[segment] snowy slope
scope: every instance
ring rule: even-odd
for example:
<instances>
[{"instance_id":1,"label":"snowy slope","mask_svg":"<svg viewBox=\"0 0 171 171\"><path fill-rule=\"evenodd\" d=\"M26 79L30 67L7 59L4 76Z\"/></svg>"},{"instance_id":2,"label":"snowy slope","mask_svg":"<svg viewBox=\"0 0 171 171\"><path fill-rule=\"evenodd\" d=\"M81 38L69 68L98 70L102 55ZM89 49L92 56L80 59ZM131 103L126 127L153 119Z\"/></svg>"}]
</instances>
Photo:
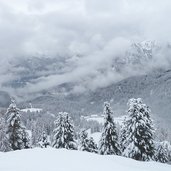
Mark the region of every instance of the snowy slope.
<instances>
[{"instance_id":1,"label":"snowy slope","mask_svg":"<svg viewBox=\"0 0 171 171\"><path fill-rule=\"evenodd\" d=\"M140 162L125 158L117 156L103 156L86 152L75 151L71 151L62 149L54 149L50 148L46 149L41 149L37 148L35 149L25 150L6 153L0 153L0 171L106 171L104 170L111 171L148 171L171 171L171 166L166 164L162 164L154 162Z\"/></svg>"}]
</instances>

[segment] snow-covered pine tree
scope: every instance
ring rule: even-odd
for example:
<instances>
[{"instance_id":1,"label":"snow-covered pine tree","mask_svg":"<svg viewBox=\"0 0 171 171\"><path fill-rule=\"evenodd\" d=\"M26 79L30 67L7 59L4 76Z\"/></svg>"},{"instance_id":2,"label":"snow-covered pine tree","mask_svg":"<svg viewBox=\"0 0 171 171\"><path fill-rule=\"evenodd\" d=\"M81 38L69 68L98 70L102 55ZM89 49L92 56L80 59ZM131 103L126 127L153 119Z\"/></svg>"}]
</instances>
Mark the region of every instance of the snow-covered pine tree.
<instances>
[{"instance_id":1,"label":"snow-covered pine tree","mask_svg":"<svg viewBox=\"0 0 171 171\"><path fill-rule=\"evenodd\" d=\"M89 152L90 151L89 147L89 143L88 134L86 131L87 130L83 130L82 132L81 130L80 137L80 148L78 148L82 151L88 151Z\"/></svg>"},{"instance_id":2,"label":"snow-covered pine tree","mask_svg":"<svg viewBox=\"0 0 171 171\"><path fill-rule=\"evenodd\" d=\"M89 152L98 153L98 149L97 145L94 141L93 137L90 137L88 144L89 150Z\"/></svg>"},{"instance_id":3,"label":"snow-covered pine tree","mask_svg":"<svg viewBox=\"0 0 171 171\"><path fill-rule=\"evenodd\" d=\"M31 127L32 137L31 138L32 146L36 147L35 146L39 145L39 141L41 141L42 135L43 130L45 130L44 125L39 122L39 120L32 120L31 123Z\"/></svg>"},{"instance_id":4,"label":"snow-covered pine tree","mask_svg":"<svg viewBox=\"0 0 171 171\"><path fill-rule=\"evenodd\" d=\"M98 152L97 144L95 143L93 137L88 138L88 132L87 134L86 130L82 130L84 131L81 131L80 136L80 145L79 149L82 151L84 151L96 153Z\"/></svg>"},{"instance_id":5,"label":"snow-covered pine tree","mask_svg":"<svg viewBox=\"0 0 171 171\"><path fill-rule=\"evenodd\" d=\"M25 137L25 133L26 135L25 131L26 131L24 126L22 125L20 117L20 113L18 112L21 111L17 108L14 100L12 100L12 102L7 110L6 115L7 119L6 123L7 121L7 135L10 145L13 150L19 150L25 148L25 142L23 140Z\"/></svg>"},{"instance_id":6,"label":"snow-covered pine tree","mask_svg":"<svg viewBox=\"0 0 171 171\"><path fill-rule=\"evenodd\" d=\"M1 117L0 120L0 151L5 152L12 150L10 144L6 135L6 132L5 119Z\"/></svg>"},{"instance_id":7,"label":"snow-covered pine tree","mask_svg":"<svg viewBox=\"0 0 171 171\"><path fill-rule=\"evenodd\" d=\"M31 147L31 142L30 137L28 133L25 128L26 127L22 127L25 129L23 129L22 138L24 145L24 149L32 148Z\"/></svg>"},{"instance_id":8,"label":"snow-covered pine tree","mask_svg":"<svg viewBox=\"0 0 171 171\"><path fill-rule=\"evenodd\" d=\"M77 148L77 144L75 140L75 138L74 125L73 125L70 117L68 113L65 112L64 116L65 115L64 119L65 117L66 129L66 140L67 144L66 147L67 149L71 149L76 150Z\"/></svg>"},{"instance_id":9,"label":"snow-covered pine tree","mask_svg":"<svg viewBox=\"0 0 171 171\"><path fill-rule=\"evenodd\" d=\"M137 160L146 161L150 160L154 158L155 149L154 148L153 136L154 130L152 121L150 117L150 111L149 107L142 103L142 101L139 97L138 99L130 99L128 102L129 109L128 110L128 115L125 120L123 126L121 133L122 154L124 156L132 158Z\"/></svg>"},{"instance_id":10,"label":"snow-covered pine tree","mask_svg":"<svg viewBox=\"0 0 171 171\"><path fill-rule=\"evenodd\" d=\"M46 147L51 144L48 142L48 138L46 133L44 131L41 138L41 141L39 143L40 147L43 148L48 148Z\"/></svg>"},{"instance_id":11,"label":"snow-covered pine tree","mask_svg":"<svg viewBox=\"0 0 171 171\"><path fill-rule=\"evenodd\" d=\"M158 161L162 163L167 163L169 160L169 143L165 141L163 142L161 142L157 145L156 150L156 157L155 155L156 161Z\"/></svg>"},{"instance_id":12,"label":"snow-covered pine tree","mask_svg":"<svg viewBox=\"0 0 171 171\"><path fill-rule=\"evenodd\" d=\"M171 143L168 148L169 158L170 163L171 161Z\"/></svg>"},{"instance_id":13,"label":"snow-covered pine tree","mask_svg":"<svg viewBox=\"0 0 171 171\"><path fill-rule=\"evenodd\" d=\"M56 148L65 148L64 143L64 121L63 114L61 111L58 115L57 120L55 120L54 125L55 125L55 129L53 131L53 139L52 146Z\"/></svg>"},{"instance_id":14,"label":"snow-covered pine tree","mask_svg":"<svg viewBox=\"0 0 171 171\"><path fill-rule=\"evenodd\" d=\"M74 137L74 127L72 123L68 114L69 113L64 112L60 112L58 117L56 121L55 120L55 125L56 127L53 132L54 133L53 137L53 141L52 146L56 148L63 148L76 150L77 149L77 145L75 140Z\"/></svg>"},{"instance_id":15,"label":"snow-covered pine tree","mask_svg":"<svg viewBox=\"0 0 171 171\"><path fill-rule=\"evenodd\" d=\"M101 138L99 144L99 154L106 155L113 155L111 154L119 155L120 153L120 149L118 141L118 137L116 127L113 118L112 119L113 111L111 109L110 104L107 102L105 102L104 105L104 119L105 119L103 128Z\"/></svg>"}]
</instances>

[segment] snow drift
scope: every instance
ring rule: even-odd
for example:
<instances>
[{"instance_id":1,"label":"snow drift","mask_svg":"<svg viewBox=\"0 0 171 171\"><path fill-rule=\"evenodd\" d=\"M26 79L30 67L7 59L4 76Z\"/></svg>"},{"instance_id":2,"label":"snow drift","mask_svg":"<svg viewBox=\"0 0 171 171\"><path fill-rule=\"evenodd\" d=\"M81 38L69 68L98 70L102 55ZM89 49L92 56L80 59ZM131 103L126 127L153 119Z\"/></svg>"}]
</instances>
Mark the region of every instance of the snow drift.
<instances>
[{"instance_id":1,"label":"snow drift","mask_svg":"<svg viewBox=\"0 0 171 171\"><path fill-rule=\"evenodd\" d=\"M171 165L163 164L155 162L141 162L126 158L118 156L113 155L109 156L95 154L86 152L76 151L61 149L48 148L46 149L37 148L33 149L23 150L4 153L0 152L0 171L106 171L104 170L113 171L140 171L171 171Z\"/></svg>"}]
</instances>

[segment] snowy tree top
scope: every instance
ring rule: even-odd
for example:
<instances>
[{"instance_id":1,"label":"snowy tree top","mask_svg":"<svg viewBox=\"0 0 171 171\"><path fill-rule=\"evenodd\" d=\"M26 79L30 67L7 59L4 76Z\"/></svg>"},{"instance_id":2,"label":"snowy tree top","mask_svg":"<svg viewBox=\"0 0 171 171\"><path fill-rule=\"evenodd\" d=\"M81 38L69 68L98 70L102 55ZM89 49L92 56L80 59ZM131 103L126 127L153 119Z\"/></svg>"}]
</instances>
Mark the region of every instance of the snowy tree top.
<instances>
[{"instance_id":1,"label":"snowy tree top","mask_svg":"<svg viewBox=\"0 0 171 171\"><path fill-rule=\"evenodd\" d=\"M11 105L10 103L9 108L16 108L16 105L15 100L11 100Z\"/></svg>"},{"instance_id":2,"label":"snowy tree top","mask_svg":"<svg viewBox=\"0 0 171 171\"><path fill-rule=\"evenodd\" d=\"M113 114L113 112L110 106L110 103L108 102L104 102L104 113L103 111L104 115L108 114L106 115Z\"/></svg>"},{"instance_id":3,"label":"snowy tree top","mask_svg":"<svg viewBox=\"0 0 171 171\"><path fill-rule=\"evenodd\" d=\"M131 112L133 112L131 111L136 109L141 113L147 114L147 113L151 112L149 108L146 104L144 104L141 98L138 98L136 99L133 98L129 100L127 104L129 108L128 113Z\"/></svg>"}]
</instances>

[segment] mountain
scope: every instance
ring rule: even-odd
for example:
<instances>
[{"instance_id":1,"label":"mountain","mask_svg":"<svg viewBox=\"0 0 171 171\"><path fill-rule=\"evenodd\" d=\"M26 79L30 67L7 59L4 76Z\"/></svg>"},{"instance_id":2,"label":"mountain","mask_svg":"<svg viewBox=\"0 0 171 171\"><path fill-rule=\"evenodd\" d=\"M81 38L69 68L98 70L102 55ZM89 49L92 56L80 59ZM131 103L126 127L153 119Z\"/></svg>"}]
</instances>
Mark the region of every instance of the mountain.
<instances>
[{"instance_id":1,"label":"mountain","mask_svg":"<svg viewBox=\"0 0 171 171\"><path fill-rule=\"evenodd\" d=\"M2 72L2 74L7 73L11 79L4 80L1 84L2 89L20 94L25 90L19 90L26 88L31 93L33 90L29 87L38 85L39 83L45 84L47 81L47 86L43 87L39 86L40 87L37 92L47 91L47 89L54 89L56 88L58 92L60 87L64 85L64 84L68 85L68 83L76 84L74 91L79 87L84 90L93 89L100 87L104 87L121 80L135 75L139 75L148 73L148 72L157 68L162 68L167 69L171 67L171 62L168 57L170 53L171 49L170 44L158 44L154 41L142 41L144 42L132 43L128 48L124 49L122 54L115 54L115 51L105 58L105 53L101 58L100 62L95 65L94 68L89 67L93 62L96 63L96 61L91 60L84 54L76 54L72 56L60 57L62 56L51 57L45 56L23 57L19 57L14 59L9 62L6 71ZM56 79L56 81L52 83L48 83L49 79ZM158 56L163 55L163 60L159 60ZM99 86L98 83L100 79L104 81ZM89 70L93 70L92 72Z\"/></svg>"},{"instance_id":2,"label":"mountain","mask_svg":"<svg viewBox=\"0 0 171 171\"><path fill-rule=\"evenodd\" d=\"M11 66L8 70L9 74L14 74L14 78L10 80L8 79L2 86L2 90L6 91L10 89L12 93L20 99L21 106L27 106L30 101L35 107L36 107L48 110L53 113L57 113L64 110L70 113L75 117L82 115L99 114L103 112L103 101L110 101L113 109L116 116L124 115L127 108L126 104L129 98L141 97L150 107L154 118L165 126L170 126L171 118L170 114L171 108L170 102L171 100L171 69L171 64L164 55L170 53L171 47L169 44L162 45L158 44L154 41L145 41L137 43L132 43L130 47L126 51L122 57L113 57L108 66L97 69L97 77L102 75L102 78L96 81L96 86L92 86L96 77L91 75L87 75L82 78L76 80L72 78L72 74L69 80L65 78L65 74L72 73L76 66L76 61L80 60L85 57L78 55L72 58L66 57L59 57L55 58L45 57L40 57L18 58L10 62ZM45 88L40 87L42 82L44 85L49 84L46 79L50 77L52 81L55 81L56 77L52 77L57 74L63 80L59 84L49 85ZM3 94L4 92L0 94L0 103L1 107L7 106L9 102L9 97L8 93ZM106 72L114 73L110 78L110 82L106 76ZM158 60L158 55L163 54L163 61ZM115 78L117 74L121 77L118 79ZM78 86L82 90L84 91L78 91ZM28 89L31 84L32 89ZM105 80L106 84L101 83Z\"/></svg>"},{"instance_id":3,"label":"mountain","mask_svg":"<svg viewBox=\"0 0 171 171\"><path fill-rule=\"evenodd\" d=\"M153 115L158 121L163 122L163 121L167 123L168 126L171 121L171 114L170 116L171 106L170 104L171 100L171 70L166 70L168 71L163 71L153 72L147 75L136 76L130 77L119 82L113 84L107 87L103 88L96 89L95 91L89 91L85 93L77 94L73 93L65 94L54 94L49 91L49 95L43 95L34 99L31 101L35 106L39 106L43 108L47 108L55 112L63 111L64 109L68 112L72 113L74 115L86 115L102 113L103 109L103 101L110 101L113 109L116 116L124 115L127 108L126 104L130 98L142 98L144 102L150 106Z\"/></svg>"}]
</instances>

